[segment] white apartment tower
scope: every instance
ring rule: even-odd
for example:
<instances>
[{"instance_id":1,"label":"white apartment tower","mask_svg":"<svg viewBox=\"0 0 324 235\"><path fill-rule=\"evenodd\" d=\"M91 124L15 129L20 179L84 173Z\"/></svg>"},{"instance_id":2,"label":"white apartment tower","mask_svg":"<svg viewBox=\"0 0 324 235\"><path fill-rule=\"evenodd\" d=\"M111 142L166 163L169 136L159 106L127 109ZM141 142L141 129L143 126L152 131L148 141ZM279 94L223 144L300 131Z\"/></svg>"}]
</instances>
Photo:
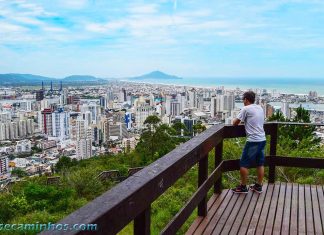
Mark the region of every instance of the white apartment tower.
<instances>
[{"instance_id":1,"label":"white apartment tower","mask_svg":"<svg viewBox=\"0 0 324 235\"><path fill-rule=\"evenodd\" d=\"M193 90L188 91L189 108L192 108L197 107L197 93L195 89L191 89Z\"/></svg>"},{"instance_id":2,"label":"white apartment tower","mask_svg":"<svg viewBox=\"0 0 324 235\"><path fill-rule=\"evenodd\" d=\"M69 138L69 113L64 111L63 109L60 109L52 113L52 128L53 132L52 136L55 137L57 137L62 141Z\"/></svg>"},{"instance_id":3,"label":"white apartment tower","mask_svg":"<svg viewBox=\"0 0 324 235\"><path fill-rule=\"evenodd\" d=\"M10 122L12 117L10 112L1 112L0 115L0 123L3 123Z\"/></svg>"},{"instance_id":4,"label":"white apartment tower","mask_svg":"<svg viewBox=\"0 0 324 235\"><path fill-rule=\"evenodd\" d=\"M291 119L290 118L290 112L289 103L285 101L281 103L281 110L285 118Z\"/></svg>"},{"instance_id":5,"label":"white apartment tower","mask_svg":"<svg viewBox=\"0 0 324 235\"><path fill-rule=\"evenodd\" d=\"M91 139L81 139L77 141L77 157L79 160L83 159L87 159L91 157L92 157L92 143Z\"/></svg>"},{"instance_id":6,"label":"white apartment tower","mask_svg":"<svg viewBox=\"0 0 324 235\"><path fill-rule=\"evenodd\" d=\"M135 123L137 128L142 128L144 123L144 122L148 116L153 115L155 112L155 108L152 106L146 103L146 102L143 96L141 96L135 103Z\"/></svg>"},{"instance_id":7,"label":"white apartment tower","mask_svg":"<svg viewBox=\"0 0 324 235\"><path fill-rule=\"evenodd\" d=\"M176 101L172 101L170 104L171 108L171 113L170 111L171 116L179 116L181 112L181 105L180 103Z\"/></svg>"}]
</instances>

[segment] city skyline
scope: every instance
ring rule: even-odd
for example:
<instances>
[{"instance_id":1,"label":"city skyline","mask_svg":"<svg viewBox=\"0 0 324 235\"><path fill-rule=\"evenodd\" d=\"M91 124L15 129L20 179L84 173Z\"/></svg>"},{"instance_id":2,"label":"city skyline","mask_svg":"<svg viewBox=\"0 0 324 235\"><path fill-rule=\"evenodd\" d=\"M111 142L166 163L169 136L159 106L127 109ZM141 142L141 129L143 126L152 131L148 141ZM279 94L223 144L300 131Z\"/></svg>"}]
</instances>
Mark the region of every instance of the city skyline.
<instances>
[{"instance_id":1,"label":"city skyline","mask_svg":"<svg viewBox=\"0 0 324 235\"><path fill-rule=\"evenodd\" d=\"M323 15L324 3L319 1L292 0L258 1L182 1L178 0L140 1L125 2L121 1L110 2L94 0L53 1L45 3L39 0L27 1L23 0L7 1L0 0L0 53L4 59L0 61L0 73L28 73L56 77L62 77L74 74L89 74L99 77L124 77L143 74L155 70L159 70L185 77L205 76L212 77L310 77L317 78L324 77L321 62L324 58L324 30L321 26L324 22Z\"/></svg>"}]
</instances>

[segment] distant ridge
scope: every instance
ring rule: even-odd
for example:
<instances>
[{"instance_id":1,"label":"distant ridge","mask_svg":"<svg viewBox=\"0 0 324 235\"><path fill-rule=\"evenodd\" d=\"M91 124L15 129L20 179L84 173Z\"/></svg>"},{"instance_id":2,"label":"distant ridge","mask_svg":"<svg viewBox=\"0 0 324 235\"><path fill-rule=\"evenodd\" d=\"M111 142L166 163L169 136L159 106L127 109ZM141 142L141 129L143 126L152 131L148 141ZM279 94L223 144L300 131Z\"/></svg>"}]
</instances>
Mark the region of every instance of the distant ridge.
<instances>
[{"instance_id":1,"label":"distant ridge","mask_svg":"<svg viewBox=\"0 0 324 235\"><path fill-rule=\"evenodd\" d=\"M55 82L53 83L62 81L66 83L98 83L104 83L108 81L106 80L101 78L97 78L93 76L87 75L73 75L66 77L62 79L48 77L30 74L22 74L10 73L8 74L0 74L0 85L37 85L39 84L43 81L47 83L51 81Z\"/></svg>"},{"instance_id":2,"label":"distant ridge","mask_svg":"<svg viewBox=\"0 0 324 235\"><path fill-rule=\"evenodd\" d=\"M6 85L21 84L23 85L33 83L31 84L40 83L41 81L45 81L46 82L52 80L57 80L53 78L36 75L28 74L18 74L10 73L8 74L0 74L0 85Z\"/></svg>"},{"instance_id":3,"label":"distant ridge","mask_svg":"<svg viewBox=\"0 0 324 235\"><path fill-rule=\"evenodd\" d=\"M82 81L82 82L86 81L88 82L93 81L97 82L98 81L106 81L106 80L89 75L73 75L66 77L61 80L66 81Z\"/></svg>"},{"instance_id":4,"label":"distant ridge","mask_svg":"<svg viewBox=\"0 0 324 235\"><path fill-rule=\"evenodd\" d=\"M183 78L174 75L170 75L162 72L160 71L154 71L147 74L145 74L141 76L134 77L128 78L131 80L146 80L150 79L165 80L170 80L181 79Z\"/></svg>"}]
</instances>

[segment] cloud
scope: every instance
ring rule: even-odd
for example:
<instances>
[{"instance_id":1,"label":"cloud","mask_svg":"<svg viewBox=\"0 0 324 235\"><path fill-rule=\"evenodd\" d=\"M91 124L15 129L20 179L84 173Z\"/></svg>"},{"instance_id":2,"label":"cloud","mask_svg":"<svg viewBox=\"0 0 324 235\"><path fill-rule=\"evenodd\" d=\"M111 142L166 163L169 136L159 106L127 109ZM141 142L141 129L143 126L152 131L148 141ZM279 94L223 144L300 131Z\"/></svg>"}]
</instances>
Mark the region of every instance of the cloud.
<instances>
[{"instance_id":1,"label":"cloud","mask_svg":"<svg viewBox=\"0 0 324 235\"><path fill-rule=\"evenodd\" d=\"M135 5L131 7L129 7L128 12L131 14L154 14L158 12L158 8L160 7L156 4L147 4L145 5Z\"/></svg>"},{"instance_id":2,"label":"cloud","mask_svg":"<svg viewBox=\"0 0 324 235\"><path fill-rule=\"evenodd\" d=\"M3 34L8 33L12 33L25 32L28 30L24 27L20 26L17 25L4 22L0 24L0 30Z\"/></svg>"},{"instance_id":3,"label":"cloud","mask_svg":"<svg viewBox=\"0 0 324 235\"><path fill-rule=\"evenodd\" d=\"M320 9L324 9L323 1L309 0L264 0L256 1L250 0L244 1L236 0L202 1L188 0L184 1L172 0L144 1L140 0L129 1L69 0L48 1L30 0L0 0L0 54L4 47L9 51L25 56L29 53L31 59L40 51L45 51L55 58L63 60L67 57L84 65L87 59L95 61L97 56L108 63L111 58L116 58L121 63L132 64L130 60L136 60L138 65L147 64L147 60L157 60L167 68L166 60L174 60L174 68L197 64L197 69L210 67L212 62L216 62L218 57L233 60L242 56L243 52L249 51L248 55L255 54L262 56L276 52L281 55L292 53L300 53L307 50L313 50L319 55L323 48L324 35L323 18ZM39 57L49 58L40 52ZM230 64L238 63L231 60ZM185 61L187 65L180 64ZM22 48L24 53L18 50Z\"/></svg>"},{"instance_id":4,"label":"cloud","mask_svg":"<svg viewBox=\"0 0 324 235\"><path fill-rule=\"evenodd\" d=\"M87 0L60 0L59 3L62 7L72 9L81 9L87 6L89 1Z\"/></svg>"},{"instance_id":5,"label":"cloud","mask_svg":"<svg viewBox=\"0 0 324 235\"><path fill-rule=\"evenodd\" d=\"M85 25L85 29L92 32L101 33L110 33L117 30L121 29L127 26L128 24L128 20L115 20L117 21L113 21L105 23L89 23Z\"/></svg>"}]
</instances>

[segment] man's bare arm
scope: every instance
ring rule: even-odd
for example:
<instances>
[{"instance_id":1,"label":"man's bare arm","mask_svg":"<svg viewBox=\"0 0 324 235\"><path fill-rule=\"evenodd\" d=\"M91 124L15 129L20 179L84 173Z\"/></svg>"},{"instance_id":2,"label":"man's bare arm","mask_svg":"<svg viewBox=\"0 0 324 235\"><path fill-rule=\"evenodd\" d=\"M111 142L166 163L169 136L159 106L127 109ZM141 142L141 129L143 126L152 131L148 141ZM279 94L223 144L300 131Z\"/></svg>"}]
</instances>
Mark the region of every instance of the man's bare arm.
<instances>
[{"instance_id":1,"label":"man's bare arm","mask_svg":"<svg viewBox=\"0 0 324 235\"><path fill-rule=\"evenodd\" d=\"M233 121L233 125L236 126L240 124L241 122L242 121L237 118L236 117Z\"/></svg>"}]
</instances>

